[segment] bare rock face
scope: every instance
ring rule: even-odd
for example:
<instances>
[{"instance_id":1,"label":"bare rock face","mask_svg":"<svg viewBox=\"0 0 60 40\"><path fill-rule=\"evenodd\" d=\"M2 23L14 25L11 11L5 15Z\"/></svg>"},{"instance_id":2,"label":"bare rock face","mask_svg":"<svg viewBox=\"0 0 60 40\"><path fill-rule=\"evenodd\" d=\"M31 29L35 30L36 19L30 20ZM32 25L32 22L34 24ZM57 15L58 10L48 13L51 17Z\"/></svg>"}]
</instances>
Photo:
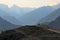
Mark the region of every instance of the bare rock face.
<instances>
[{"instance_id":1,"label":"bare rock face","mask_svg":"<svg viewBox=\"0 0 60 40\"><path fill-rule=\"evenodd\" d=\"M41 27L40 25L40 27L34 26L24 26L16 29L5 31L0 34L0 40L60 40L60 33L58 33L51 31L47 30L45 27ZM45 28L45 29L44 30L44 28Z\"/></svg>"}]
</instances>

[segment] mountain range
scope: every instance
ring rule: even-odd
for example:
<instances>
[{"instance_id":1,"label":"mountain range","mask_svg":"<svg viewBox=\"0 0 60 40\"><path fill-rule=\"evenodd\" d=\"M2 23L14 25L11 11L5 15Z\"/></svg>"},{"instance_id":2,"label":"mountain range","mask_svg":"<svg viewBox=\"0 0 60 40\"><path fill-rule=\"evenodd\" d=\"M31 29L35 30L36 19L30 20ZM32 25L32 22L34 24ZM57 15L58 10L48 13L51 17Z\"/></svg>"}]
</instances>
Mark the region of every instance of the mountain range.
<instances>
[{"instance_id":1,"label":"mountain range","mask_svg":"<svg viewBox=\"0 0 60 40\"><path fill-rule=\"evenodd\" d=\"M31 11L35 9L36 8L22 8L15 5L14 5L10 8L7 7L9 6L2 4L0 4L0 9L6 12L12 16L16 17L17 18ZM7 14L6 13L6 15L7 15Z\"/></svg>"},{"instance_id":2,"label":"mountain range","mask_svg":"<svg viewBox=\"0 0 60 40\"><path fill-rule=\"evenodd\" d=\"M53 10L53 8L49 6L44 7L38 8L37 9L26 14L19 18L17 19L24 23L23 25L27 25L25 24L30 25L37 24L38 21L42 18L46 16L52 12Z\"/></svg>"},{"instance_id":3,"label":"mountain range","mask_svg":"<svg viewBox=\"0 0 60 40\"><path fill-rule=\"evenodd\" d=\"M9 8L6 5L0 5L0 17L1 17L1 19L5 20L5 21L8 21L5 24L4 21L3 22L1 22L3 25L6 24L6 25L10 25L11 24L12 25L13 24L13 25L35 25L39 23L41 24L41 23L44 23L49 25L52 25L52 22L55 23L56 20L58 22L56 19L60 16L60 4L53 7L50 7L50 6L44 6L44 7L40 7L40 8L21 8L15 5L12 8ZM11 26L13 28L14 26ZM1 20L2 21L2 20ZM54 22L53 21L54 21ZM8 23L9 22L9 23ZM55 24L54 24L55 25ZM57 25L58 26L58 25ZM7 26L6 26L7 27ZM9 27L10 27L10 26Z\"/></svg>"},{"instance_id":4,"label":"mountain range","mask_svg":"<svg viewBox=\"0 0 60 40\"><path fill-rule=\"evenodd\" d=\"M19 18L17 19L24 23L23 25L34 25L40 23L46 23L46 25L49 21L50 22L54 20L59 16L60 16L60 4L57 5L52 7L50 6L46 6L39 8L36 9L26 14ZM58 12L58 13L57 14L57 12Z\"/></svg>"},{"instance_id":5,"label":"mountain range","mask_svg":"<svg viewBox=\"0 0 60 40\"><path fill-rule=\"evenodd\" d=\"M0 10L0 17L9 22L16 25L21 25L23 23L19 21L14 17L9 15L9 14L2 10Z\"/></svg>"},{"instance_id":6,"label":"mountain range","mask_svg":"<svg viewBox=\"0 0 60 40\"><path fill-rule=\"evenodd\" d=\"M54 28L55 29L59 29L60 31L60 8L56 10L51 13L47 16L43 18L39 21L40 24L44 24L49 25L49 26Z\"/></svg>"},{"instance_id":7,"label":"mountain range","mask_svg":"<svg viewBox=\"0 0 60 40\"><path fill-rule=\"evenodd\" d=\"M10 30L18 27L18 25L15 25L7 21L0 17L0 31Z\"/></svg>"},{"instance_id":8,"label":"mountain range","mask_svg":"<svg viewBox=\"0 0 60 40\"><path fill-rule=\"evenodd\" d=\"M46 23L53 21L58 17L60 16L60 8L56 10L55 10L51 13L45 17L40 20L40 24L41 23L48 22Z\"/></svg>"},{"instance_id":9,"label":"mountain range","mask_svg":"<svg viewBox=\"0 0 60 40\"><path fill-rule=\"evenodd\" d=\"M23 15L28 12L32 11L34 9L30 8L21 8L15 5L11 8L8 8L8 6L3 4L0 4L0 17L1 17L11 23L17 25L21 25L23 23L19 20L17 20L17 18Z\"/></svg>"}]
</instances>

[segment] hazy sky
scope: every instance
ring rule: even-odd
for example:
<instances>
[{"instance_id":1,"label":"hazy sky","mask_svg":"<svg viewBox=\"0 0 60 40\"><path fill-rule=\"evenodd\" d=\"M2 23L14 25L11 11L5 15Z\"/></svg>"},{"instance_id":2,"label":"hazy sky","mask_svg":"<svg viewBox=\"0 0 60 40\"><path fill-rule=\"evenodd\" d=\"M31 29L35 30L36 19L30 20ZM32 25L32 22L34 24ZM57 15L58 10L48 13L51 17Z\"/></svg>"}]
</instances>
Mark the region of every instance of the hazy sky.
<instances>
[{"instance_id":1,"label":"hazy sky","mask_svg":"<svg viewBox=\"0 0 60 40\"><path fill-rule=\"evenodd\" d=\"M20 7L24 7L33 8L37 8L43 6L49 5L52 6L56 5L60 3L60 0L0 0L0 4L5 4L9 6L7 7L12 7L14 4Z\"/></svg>"}]
</instances>

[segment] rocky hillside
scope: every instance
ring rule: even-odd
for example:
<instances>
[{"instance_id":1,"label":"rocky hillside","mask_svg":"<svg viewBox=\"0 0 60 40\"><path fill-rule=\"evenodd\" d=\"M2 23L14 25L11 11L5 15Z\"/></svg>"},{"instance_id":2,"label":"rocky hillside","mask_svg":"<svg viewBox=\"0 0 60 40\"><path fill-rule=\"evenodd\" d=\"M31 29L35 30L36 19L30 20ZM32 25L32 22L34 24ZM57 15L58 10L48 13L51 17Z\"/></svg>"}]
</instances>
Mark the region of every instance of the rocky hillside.
<instances>
[{"instance_id":1,"label":"rocky hillside","mask_svg":"<svg viewBox=\"0 0 60 40\"><path fill-rule=\"evenodd\" d=\"M22 27L11 30L6 31L2 32L1 32L0 36L0 40L60 40L60 33L55 32L48 30L49 28L47 25L33 26L35 25L31 26L27 26L29 25L25 26L22 26ZM50 29L51 29L52 28L50 28Z\"/></svg>"}]
</instances>

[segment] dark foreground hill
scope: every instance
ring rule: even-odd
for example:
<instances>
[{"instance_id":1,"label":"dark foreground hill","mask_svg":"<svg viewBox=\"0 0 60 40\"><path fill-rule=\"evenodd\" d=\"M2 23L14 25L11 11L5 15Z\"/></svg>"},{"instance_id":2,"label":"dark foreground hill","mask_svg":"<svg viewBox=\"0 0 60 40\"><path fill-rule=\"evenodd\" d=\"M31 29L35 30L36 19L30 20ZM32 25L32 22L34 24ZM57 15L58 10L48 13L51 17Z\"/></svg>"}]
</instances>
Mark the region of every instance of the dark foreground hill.
<instances>
[{"instance_id":1,"label":"dark foreground hill","mask_svg":"<svg viewBox=\"0 0 60 40\"><path fill-rule=\"evenodd\" d=\"M50 28L46 25L47 26L44 25L40 25L42 26L23 26L19 28L15 29L2 32L1 32L0 36L0 40L60 40L60 33L55 32L48 30Z\"/></svg>"}]
</instances>

